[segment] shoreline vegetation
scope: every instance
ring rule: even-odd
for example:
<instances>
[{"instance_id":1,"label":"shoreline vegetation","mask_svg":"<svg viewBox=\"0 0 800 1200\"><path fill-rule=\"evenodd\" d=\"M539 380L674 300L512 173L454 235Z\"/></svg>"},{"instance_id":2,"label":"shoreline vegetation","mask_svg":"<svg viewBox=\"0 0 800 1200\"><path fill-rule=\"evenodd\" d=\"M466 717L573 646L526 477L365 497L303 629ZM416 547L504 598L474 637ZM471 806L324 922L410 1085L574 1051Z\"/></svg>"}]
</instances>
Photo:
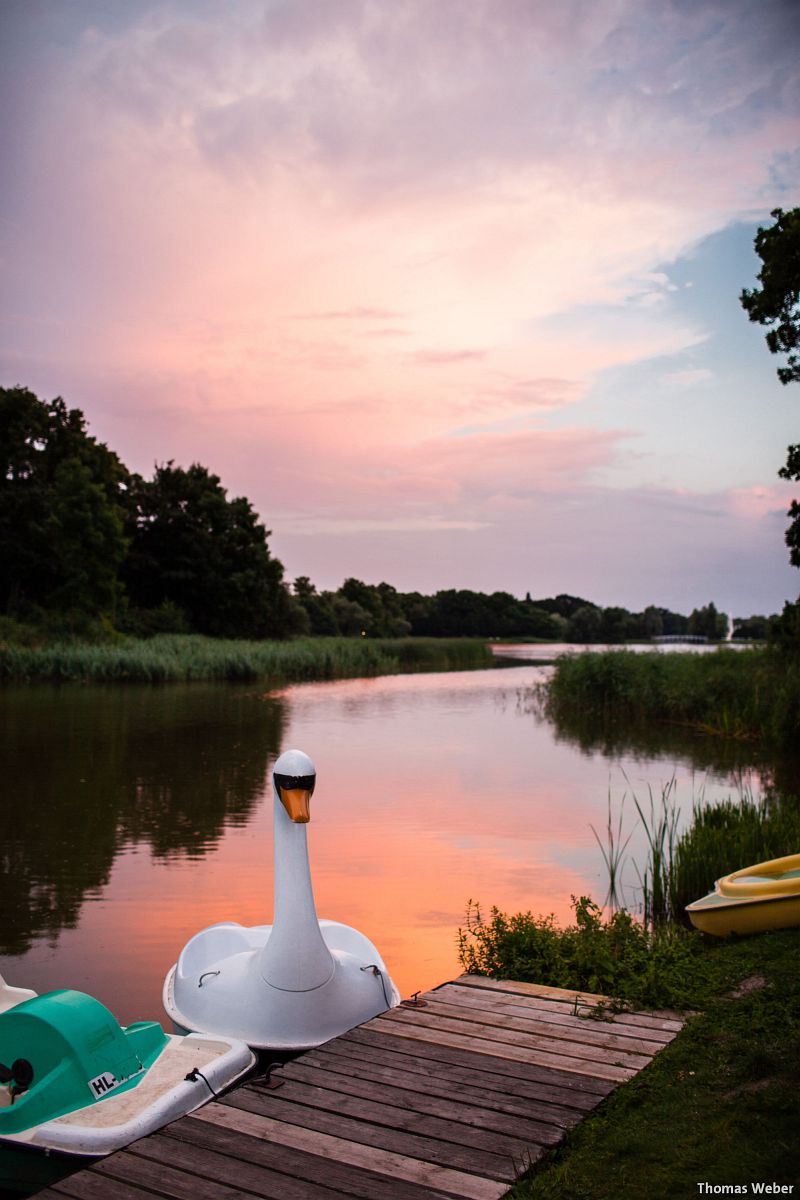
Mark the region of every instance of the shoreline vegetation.
<instances>
[{"instance_id":1,"label":"shoreline vegetation","mask_svg":"<svg viewBox=\"0 0 800 1200\"><path fill-rule=\"evenodd\" d=\"M161 683L203 681L264 681L277 685L389 674L490 668L494 658L483 639L402 638L398 639L323 637L294 639L290 641L251 641L213 638L200 635L165 634L146 639L118 637L106 642L57 642L35 646L0 642L0 683Z\"/></svg>"},{"instance_id":2,"label":"shoreline vegetation","mask_svg":"<svg viewBox=\"0 0 800 1200\"><path fill-rule=\"evenodd\" d=\"M800 658L772 646L738 651L719 649L713 654L635 653L624 649L564 656L556 660L554 674L544 693L544 713L564 727L588 719L636 724L653 723L683 725L703 734L740 740L758 740L776 748L791 750L800 745Z\"/></svg>"},{"instance_id":3,"label":"shoreline vegetation","mask_svg":"<svg viewBox=\"0 0 800 1200\"><path fill-rule=\"evenodd\" d=\"M574 898L575 924L561 929L552 917L503 913L494 907L486 919L475 901L469 901L465 926L458 931L459 957L465 971L605 995L594 1014L602 1021L627 1008L680 1011L686 1015L685 1029L638 1075L618 1088L512 1188L508 1200L649 1200L656 1196L691 1196L702 1179L715 1185L763 1181L794 1182L800 1167L796 1078L800 1063L800 976L796 968L800 945L798 928L724 940L709 937L679 922L678 908L646 911L642 922L620 908L607 917L588 897ZM690 900L706 891L715 874L755 860L741 857L779 836L784 853L796 847L800 829L800 807L787 800L757 805L744 797L695 810L694 819L665 860L657 838L650 837L644 879L661 870L664 894L694 886ZM681 852L698 878L689 884ZM649 823L641 805L637 804L641 821Z\"/></svg>"},{"instance_id":4,"label":"shoreline vegetation","mask_svg":"<svg viewBox=\"0 0 800 1200\"><path fill-rule=\"evenodd\" d=\"M620 1086L509 1192L509 1200L652 1200L657 1197L697 1195L698 1181L749 1187L754 1182L796 1184L800 1163L800 1147L797 1136L800 1113L796 1084L800 1053L797 1019L800 1014L800 976L796 968L800 944L800 931L788 930L717 942L707 938L701 950L710 963L708 975L713 982L681 1032L639 1075Z\"/></svg>"}]
</instances>

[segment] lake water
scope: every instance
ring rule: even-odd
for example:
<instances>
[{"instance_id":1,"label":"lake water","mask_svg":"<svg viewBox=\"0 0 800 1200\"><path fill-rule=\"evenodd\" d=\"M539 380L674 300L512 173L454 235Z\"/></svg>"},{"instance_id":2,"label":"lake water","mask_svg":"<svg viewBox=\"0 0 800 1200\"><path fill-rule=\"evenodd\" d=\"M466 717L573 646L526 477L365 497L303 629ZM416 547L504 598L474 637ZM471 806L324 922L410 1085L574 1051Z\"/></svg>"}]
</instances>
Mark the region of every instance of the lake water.
<instances>
[{"instance_id":1,"label":"lake water","mask_svg":"<svg viewBox=\"0 0 800 1200\"><path fill-rule=\"evenodd\" d=\"M707 800L736 793L735 779L748 765L740 751L670 732L666 744L637 741L611 731L557 731L537 713L530 691L550 669L521 662L503 670L405 676L292 686L275 693L240 685L7 688L0 690L0 744L3 787L0 970L11 983L43 990L67 985L96 994L122 1021L163 1016L160 998L163 976L191 934L220 919L258 925L272 920L272 763L283 748L299 747L311 755L318 769L308 834L318 914L357 926L375 941L404 996L459 974L455 937L468 901L570 917L570 895L603 898L606 886L604 863L591 827L605 831L609 794L616 806L632 788L645 802L675 775L677 800L685 814L703 791ZM628 865L629 899L634 900L636 874ZM625 801L625 829L633 826L633 805ZM628 852L640 853L644 840L637 834Z\"/></svg>"}]
</instances>

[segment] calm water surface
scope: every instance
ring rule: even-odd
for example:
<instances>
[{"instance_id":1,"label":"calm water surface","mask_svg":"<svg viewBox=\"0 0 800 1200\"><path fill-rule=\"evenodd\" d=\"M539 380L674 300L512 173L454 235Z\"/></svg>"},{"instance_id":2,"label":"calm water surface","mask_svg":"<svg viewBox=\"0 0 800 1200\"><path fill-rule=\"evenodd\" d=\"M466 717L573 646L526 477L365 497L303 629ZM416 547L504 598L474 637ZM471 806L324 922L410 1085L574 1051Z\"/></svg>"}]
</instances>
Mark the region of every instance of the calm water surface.
<instances>
[{"instance_id":1,"label":"calm water surface","mask_svg":"<svg viewBox=\"0 0 800 1200\"><path fill-rule=\"evenodd\" d=\"M719 758L719 746L675 740L655 745L588 730L557 731L536 712L529 693L549 668L523 664L503 670L393 677L296 686L268 694L253 686L196 684L161 687L37 687L0 689L0 743L3 786L0 969L10 982L38 989L71 986L97 995L122 1021L163 1016L160 997L163 976L190 935L219 919L261 924L272 917L271 765L283 748L300 747L316 760L318 779L308 832L318 914L357 926L376 942L404 996L457 975L456 933L470 898L509 910L529 909L569 919L571 895L590 894L602 901L606 885L602 858L590 826L605 830L609 793L617 805L633 787L642 799L676 777L678 802L686 813L704 788L706 799L729 795L745 761ZM633 805L625 802L625 826L633 827ZM632 900L636 877L628 870Z\"/></svg>"}]
</instances>

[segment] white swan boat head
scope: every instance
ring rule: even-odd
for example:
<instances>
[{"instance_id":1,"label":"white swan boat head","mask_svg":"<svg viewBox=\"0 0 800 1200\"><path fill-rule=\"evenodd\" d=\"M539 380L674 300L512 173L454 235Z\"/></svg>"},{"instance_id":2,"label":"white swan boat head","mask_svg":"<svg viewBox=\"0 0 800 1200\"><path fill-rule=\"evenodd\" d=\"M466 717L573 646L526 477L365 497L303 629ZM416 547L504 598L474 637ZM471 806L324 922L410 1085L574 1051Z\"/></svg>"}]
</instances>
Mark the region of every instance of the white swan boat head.
<instances>
[{"instance_id":1,"label":"white swan boat head","mask_svg":"<svg viewBox=\"0 0 800 1200\"><path fill-rule=\"evenodd\" d=\"M292 1051L314 1047L400 1003L400 997L374 944L360 932L342 923L317 919L308 860L307 827L317 772L311 759L298 749L282 753L273 770L274 826L274 924L247 928L235 922L217 923L192 937L164 979L163 1006L177 1028L237 1037L257 1048Z\"/></svg>"}]
</instances>

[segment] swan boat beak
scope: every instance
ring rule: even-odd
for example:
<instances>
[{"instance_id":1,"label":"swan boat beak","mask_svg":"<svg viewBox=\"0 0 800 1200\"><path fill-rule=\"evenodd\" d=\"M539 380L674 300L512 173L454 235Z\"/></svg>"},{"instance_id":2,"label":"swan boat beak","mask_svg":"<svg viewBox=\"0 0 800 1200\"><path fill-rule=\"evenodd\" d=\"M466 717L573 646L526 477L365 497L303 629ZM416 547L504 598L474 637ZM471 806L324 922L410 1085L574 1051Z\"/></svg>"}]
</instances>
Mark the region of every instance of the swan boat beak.
<instances>
[{"instance_id":1,"label":"swan boat beak","mask_svg":"<svg viewBox=\"0 0 800 1200\"><path fill-rule=\"evenodd\" d=\"M275 776L275 782L279 797L290 819L296 823L308 823L310 819L310 800L313 793L316 780L315 775L309 776Z\"/></svg>"},{"instance_id":2,"label":"swan boat beak","mask_svg":"<svg viewBox=\"0 0 800 1200\"><path fill-rule=\"evenodd\" d=\"M280 787L280 797L283 805L292 821L296 823L307 823L310 819L309 805L312 791L302 788L286 788Z\"/></svg>"}]
</instances>

